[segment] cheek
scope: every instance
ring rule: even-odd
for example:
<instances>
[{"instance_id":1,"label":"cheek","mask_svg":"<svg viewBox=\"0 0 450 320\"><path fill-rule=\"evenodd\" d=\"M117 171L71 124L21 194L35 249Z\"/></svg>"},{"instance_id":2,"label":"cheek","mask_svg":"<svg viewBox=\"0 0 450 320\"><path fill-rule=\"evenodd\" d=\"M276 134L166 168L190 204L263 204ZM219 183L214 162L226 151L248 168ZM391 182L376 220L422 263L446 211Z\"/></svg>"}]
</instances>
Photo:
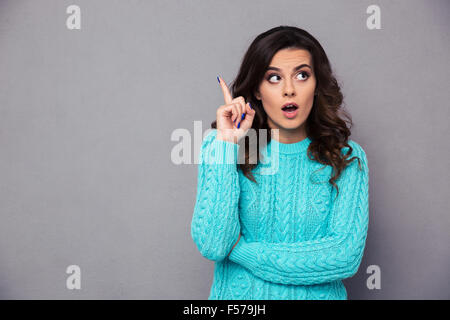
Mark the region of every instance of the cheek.
<instances>
[{"instance_id":1,"label":"cheek","mask_svg":"<svg viewBox=\"0 0 450 320\"><path fill-rule=\"evenodd\" d=\"M314 101L315 97L314 93L315 87L311 87L313 88L308 88L308 89L304 91L304 95L305 94L302 98L303 98L303 102L308 108Z\"/></svg>"},{"instance_id":2,"label":"cheek","mask_svg":"<svg viewBox=\"0 0 450 320\"><path fill-rule=\"evenodd\" d=\"M260 91L261 93L261 100L265 109L266 113L270 114L275 111L279 102L279 99L276 98L279 94L277 90L275 88L263 87L262 87Z\"/></svg>"},{"instance_id":3,"label":"cheek","mask_svg":"<svg viewBox=\"0 0 450 320\"><path fill-rule=\"evenodd\" d=\"M272 105L273 106L277 105L277 106L285 99L283 96L283 90L281 87L273 86L265 89L264 101L268 104Z\"/></svg>"}]
</instances>

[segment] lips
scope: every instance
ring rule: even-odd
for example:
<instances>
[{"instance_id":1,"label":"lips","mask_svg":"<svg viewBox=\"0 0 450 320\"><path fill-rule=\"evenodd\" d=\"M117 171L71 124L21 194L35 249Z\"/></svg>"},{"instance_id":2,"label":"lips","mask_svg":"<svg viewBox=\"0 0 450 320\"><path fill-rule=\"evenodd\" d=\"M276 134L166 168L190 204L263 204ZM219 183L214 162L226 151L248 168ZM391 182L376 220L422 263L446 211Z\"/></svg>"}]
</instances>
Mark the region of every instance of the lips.
<instances>
[{"instance_id":1,"label":"lips","mask_svg":"<svg viewBox=\"0 0 450 320\"><path fill-rule=\"evenodd\" d=\"M299 108L299 107L296 103L292 102L287 102L289 103L285 103L282 107L282 111L285 117L289 119L291 119L295 118L298 112Z\"/></svg>"},{"instance_id":2,"label":"lips","mask_svg":"<svg viewBox=\"0 0 450 320\"><path fill-rule=\"evenodd\" d=\"M288 102L284 104L281 109L283 110L281 111L292 112L298 109L300 107L294 102Z\"/></svg>"}]
</instances>

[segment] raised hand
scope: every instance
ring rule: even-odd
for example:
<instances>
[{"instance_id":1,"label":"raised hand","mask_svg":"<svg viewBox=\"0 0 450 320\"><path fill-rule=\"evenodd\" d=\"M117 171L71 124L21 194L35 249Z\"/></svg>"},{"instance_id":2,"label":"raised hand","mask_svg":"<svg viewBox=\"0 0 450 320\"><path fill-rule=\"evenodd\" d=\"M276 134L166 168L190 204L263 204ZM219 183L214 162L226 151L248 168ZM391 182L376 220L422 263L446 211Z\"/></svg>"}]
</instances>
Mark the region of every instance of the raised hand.
<instances>
[{"instance_id":1,"label":"raised hand","mask_svg":"<svg viewBox=\"0 0 450 320\"><path fill-rule=\"evenodd\" d=\"M256 111L252 109L249 103L246 103L244 98L240 96L233 99L226 83L219 76L218 79L223 93L225 104L217 109L216 117L217 129L218 130L216 139L237 143L241 138L245 136L252 125Z\"/></svg>"}]
</instances>

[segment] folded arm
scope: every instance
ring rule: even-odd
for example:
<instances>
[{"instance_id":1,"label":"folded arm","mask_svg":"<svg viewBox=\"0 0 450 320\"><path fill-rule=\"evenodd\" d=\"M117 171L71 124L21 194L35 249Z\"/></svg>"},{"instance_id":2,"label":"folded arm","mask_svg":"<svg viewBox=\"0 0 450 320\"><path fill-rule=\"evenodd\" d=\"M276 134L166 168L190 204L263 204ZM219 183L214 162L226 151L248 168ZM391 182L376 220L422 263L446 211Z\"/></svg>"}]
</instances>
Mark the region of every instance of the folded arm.
<instances>
[{"instance_id":1,"label":"folded arm","mask_svg":"<svg viewBox=\"0 0 450 320\"><path fill-rule=\"evenodd\" d=\"M284 284L305 285L318 284L351 277L357 272L362 258L367 234L369 214L369 173L365 151L356 143L349 144L353 147L352 156L358 156L361 160L362 171L360 170L357 159L348 165L336 182L339 187L339 197L332 203L330 231L326 237L320 239L294 243L247 242L243 236L229 255L230 260L240 264L248 269L255 275L267 281Z\"/></svg>"}]
</instances>

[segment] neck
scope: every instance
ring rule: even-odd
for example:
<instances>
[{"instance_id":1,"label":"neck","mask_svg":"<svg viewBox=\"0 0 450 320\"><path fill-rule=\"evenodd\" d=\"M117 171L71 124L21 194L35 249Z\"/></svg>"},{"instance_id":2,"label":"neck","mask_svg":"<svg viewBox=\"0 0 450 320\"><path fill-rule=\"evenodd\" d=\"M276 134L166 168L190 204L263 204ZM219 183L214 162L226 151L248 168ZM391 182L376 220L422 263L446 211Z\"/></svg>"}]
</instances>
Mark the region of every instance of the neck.
<instances>
[{"instance_id":1,"label":"neck","mask_svg":"<svg viewBox=\"0 0 450 320\"><path fill-rule=\"evenodd\" d=\"M294 130L289 130L281 129L275 130L271 130L271 139L276 140L276 141L281 143L286 144L296 143L304 140L307 136L306 132L303 127L302 125L301 127Z\"/></svg>"}]
</instances>

